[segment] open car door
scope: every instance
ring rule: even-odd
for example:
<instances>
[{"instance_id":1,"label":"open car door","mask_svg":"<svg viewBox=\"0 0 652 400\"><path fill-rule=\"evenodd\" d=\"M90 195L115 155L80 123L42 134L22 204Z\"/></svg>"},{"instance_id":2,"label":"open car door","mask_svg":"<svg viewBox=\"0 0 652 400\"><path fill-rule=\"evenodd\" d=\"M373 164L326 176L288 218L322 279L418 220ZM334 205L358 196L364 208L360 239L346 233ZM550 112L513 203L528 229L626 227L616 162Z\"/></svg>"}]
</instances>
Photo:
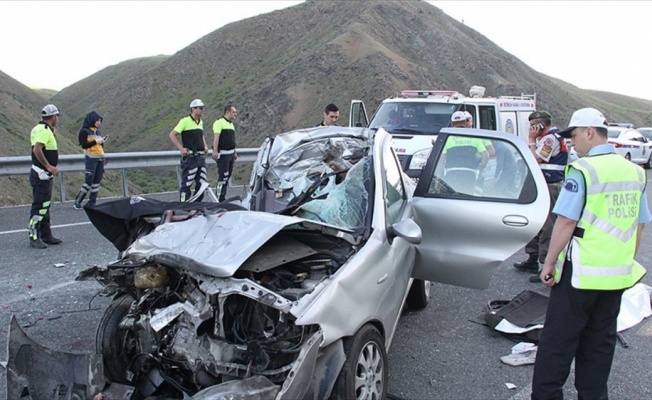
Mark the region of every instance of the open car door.
<instances>
[{"instance_id":1,"label":"open car door","mask_svg":"<svg viewBox=\"0 0 652 400\"><path fill-rule=\"evenodd\" d=\"M546 182L536 161L521 138L499 132L476 129L444 128L439 134L415 190L413 200L415 221L421 227L423 238L417 249L417 258L413 274L415 278L473 288L483 289L487 287L491 277L499 265L521 248L538 233L548 215L550 201ZM475 153L455 151L462 146L475 148ZM461 156L467 158L465 164L456 158Z\"/></svg>"},{"instance_id":2,"label":"open car door","mask_svg":"<svg viewBox=\"0 0 652 400\"><path fill-rule=\"evenodd\" d=\"M349 127L367 127L369 123L368 117L366 111L364 104L361 100L352 100L351 103L349 117Z\"/></svg>"}]
</instances>

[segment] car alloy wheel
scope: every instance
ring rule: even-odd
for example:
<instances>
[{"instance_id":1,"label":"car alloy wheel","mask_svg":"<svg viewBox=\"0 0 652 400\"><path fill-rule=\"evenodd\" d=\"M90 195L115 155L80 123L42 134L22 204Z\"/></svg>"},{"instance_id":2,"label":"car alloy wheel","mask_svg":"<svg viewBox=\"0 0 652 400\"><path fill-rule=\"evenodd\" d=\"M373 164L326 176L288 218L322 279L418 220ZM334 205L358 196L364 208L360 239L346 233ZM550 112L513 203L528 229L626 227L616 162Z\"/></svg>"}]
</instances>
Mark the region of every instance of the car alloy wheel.
<instances>
[{"instance_id":1,"label":"car alloy wheel","mask_svg":"<svg viewBox=\"0 0 652 400\"><path fill-rule=\"evenodd\" d=\"M367 324L362 327L355 336L345 339L344 348L347 355L347 359L336 382L332 398L344 400L354 399L361 400L383 400L386 396L388 372L387 367L387 356L382 336L374 326Z\"/></svg>"}]
</instances>

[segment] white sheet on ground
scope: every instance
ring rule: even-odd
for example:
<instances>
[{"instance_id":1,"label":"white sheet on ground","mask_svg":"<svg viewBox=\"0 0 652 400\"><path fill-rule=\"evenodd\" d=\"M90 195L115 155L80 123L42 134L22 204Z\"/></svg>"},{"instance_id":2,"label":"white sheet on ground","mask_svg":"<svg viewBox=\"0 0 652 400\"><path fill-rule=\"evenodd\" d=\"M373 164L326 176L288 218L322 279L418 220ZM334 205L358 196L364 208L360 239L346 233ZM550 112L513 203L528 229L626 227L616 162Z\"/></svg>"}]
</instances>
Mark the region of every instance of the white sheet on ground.
<instances>
[{"instance_id":1,"label":"white sheet on ground","mask_svg":"<svg viewBox=\"0 0 652 400\"><path fill-rule=\"evenodd\" d=\"M617 331L620 332L634 326L639 323L644 319L652 315L651 299L652 295L652 287L641 283L638 283L623 293L620 312L617 321Z\"/></svg>"}]
</instances>

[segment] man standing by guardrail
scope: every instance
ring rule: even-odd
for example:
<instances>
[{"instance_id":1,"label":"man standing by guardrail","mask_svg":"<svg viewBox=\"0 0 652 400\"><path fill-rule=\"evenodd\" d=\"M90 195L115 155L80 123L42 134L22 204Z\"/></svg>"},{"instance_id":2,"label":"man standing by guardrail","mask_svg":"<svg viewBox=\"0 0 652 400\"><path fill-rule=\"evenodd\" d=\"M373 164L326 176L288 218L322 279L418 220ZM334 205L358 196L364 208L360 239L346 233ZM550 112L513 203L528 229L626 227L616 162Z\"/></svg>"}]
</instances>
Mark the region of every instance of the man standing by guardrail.
<instances>
[{"instance_id":1,"label":"man standing by guardrail","mask_svg":"<svg viewBox=\"0 0 652 400\"><path fill-rule=\"evenodd\" d=\"M30 136L32 151L32 165L30 173L30 183L33 189L33 201L30 211L29 230L30 245L35 248L44 249L51 245L57 245L63 241L52 236L50 220L50 209L53 186L53 176L58 175L58 147L54 132L60 114L56 106L49 104L42 109L42 120L32 130Z\"/></svg>"},{"instance_id":2,"label":"man standing by guardrail","mask_svg":"<svg viewBox=\"0 0 652 400\"><path fill-rule=\"evenodd\" d=\"M181 170L182 176L179 190L180 194L180 201L184 202L191 197L191 185L195 182L195 194L201 187L201 182L207 182L205 159L208 150L203 131L203 122L201 119L204 109L204 105L203 101L199 99L195 99L190 104L190 114L180 120L174 129L170 132L169 137L172 142L177 148L181 154ZM203 193L198 196L197 201L201 201L203 198ZM177 135L181 135L181 142L178 138Z\"/></svg>"},{"instance_id":3,"label":"man standing by guardrail","mask_svg":"<svg viewBox=\"0 0 652 400\"><path fill-rule=\"evenodd\" d=\"M218 176L218 180L216 190L216 194L220 202L224 201L226 195L228 183L232 173L234 163L237 159L234 121L237 115L236 107L229 103L224 109L223 117L217 120L213 125L214 138L213 143L213 151L212 158L217 162Z\"/></svg>"}]
</instances>

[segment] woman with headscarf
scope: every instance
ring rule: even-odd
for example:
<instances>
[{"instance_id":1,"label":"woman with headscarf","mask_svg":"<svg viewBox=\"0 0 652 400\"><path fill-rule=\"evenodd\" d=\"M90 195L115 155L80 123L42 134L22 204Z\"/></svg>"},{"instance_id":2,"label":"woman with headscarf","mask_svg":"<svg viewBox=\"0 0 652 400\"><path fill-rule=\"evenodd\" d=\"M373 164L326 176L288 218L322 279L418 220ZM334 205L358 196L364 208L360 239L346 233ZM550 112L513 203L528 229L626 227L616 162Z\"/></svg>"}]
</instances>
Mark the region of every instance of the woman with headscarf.
<instances>
[{"instance_id":1,"label":"woman with headscarf","mask_svg":"<svg viewBox=\"0 0 652 400\"><path fill-rule=\"evenodd\" d=\"M74 208L78 210L82 209L82 202L90 190L90 194L87 206L91 207L95 205L101 181L103 177L104 169L105 155L103 145L106 139L101 134L99 129L102 122L102 117L95 111L91 111L85 118L81 129L78 136L80 146L83 148L85 155L85 180L75 199Z\"/></svg>"}]
</instances>

